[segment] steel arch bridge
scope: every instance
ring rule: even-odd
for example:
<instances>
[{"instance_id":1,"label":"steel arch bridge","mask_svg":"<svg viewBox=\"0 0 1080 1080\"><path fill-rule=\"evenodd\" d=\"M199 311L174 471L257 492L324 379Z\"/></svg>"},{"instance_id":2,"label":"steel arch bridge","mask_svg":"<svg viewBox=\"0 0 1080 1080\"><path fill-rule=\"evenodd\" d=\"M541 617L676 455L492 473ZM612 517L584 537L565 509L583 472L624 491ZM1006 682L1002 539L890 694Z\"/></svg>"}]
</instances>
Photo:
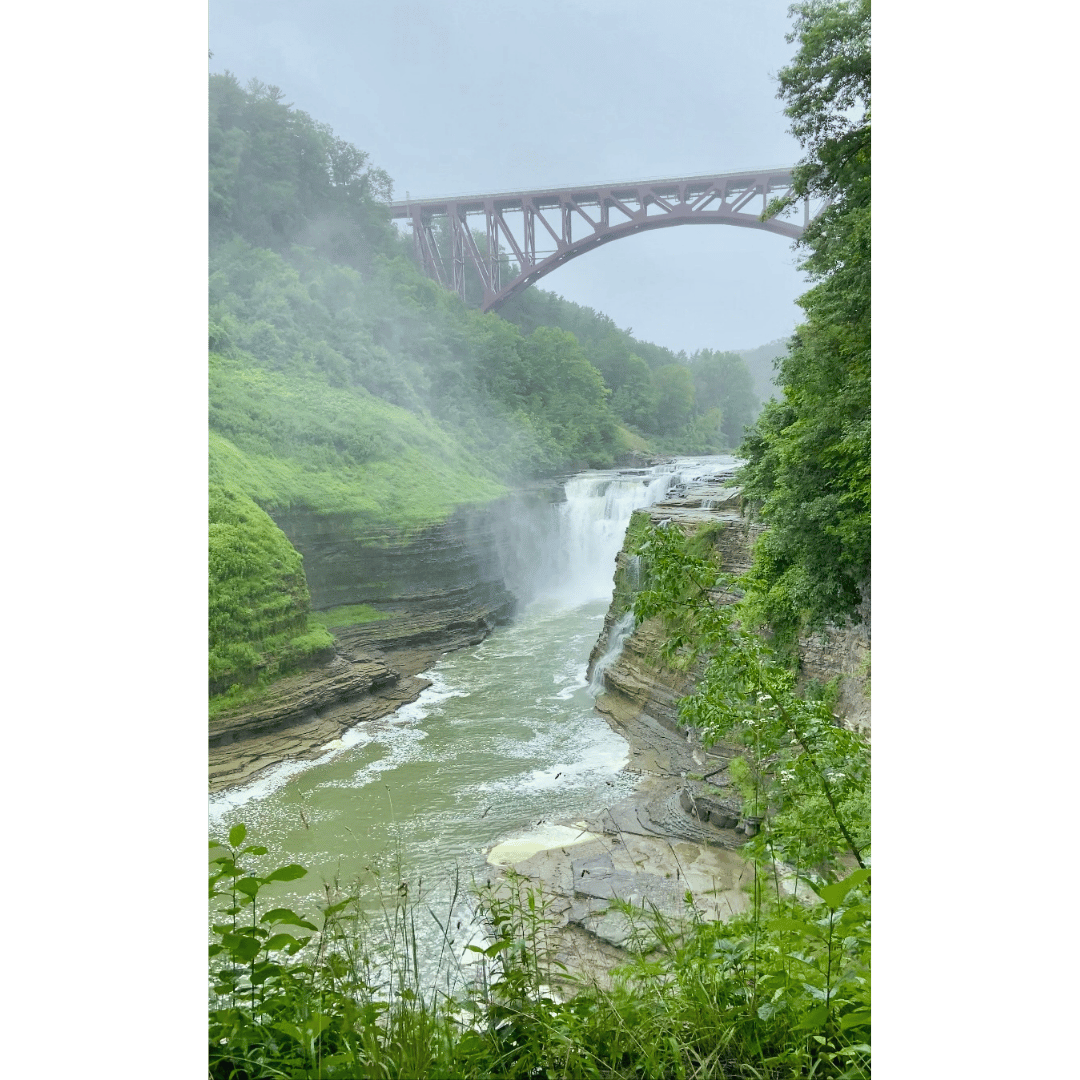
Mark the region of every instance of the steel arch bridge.
<instances>
[{"instance_id":1,"label":"steel arch bridge","mask_svg":"<svg viewBox=\"0 0 1080 1080\"><path fill-rule=\"evenodd\" d=\"M787 215L763 220L761 216L770 200L791 194L792 168L778 169L447 198L401 201L390 204L392 219L410 219L418 259L428 275L465 298L466 266L473 266L483 285L482 311L491 311L561 265L607 242L651 230L687 224L724 224L756 229L798 239L811 218L809 199L803 201L801 225ZM486 251L480 251L469 219L483 214ZM446 218L445 251L439 250L434 224L436 217ZM507 281L506 259L509 254L518 262L519 273Z\"/></svg>"}]
</instances>

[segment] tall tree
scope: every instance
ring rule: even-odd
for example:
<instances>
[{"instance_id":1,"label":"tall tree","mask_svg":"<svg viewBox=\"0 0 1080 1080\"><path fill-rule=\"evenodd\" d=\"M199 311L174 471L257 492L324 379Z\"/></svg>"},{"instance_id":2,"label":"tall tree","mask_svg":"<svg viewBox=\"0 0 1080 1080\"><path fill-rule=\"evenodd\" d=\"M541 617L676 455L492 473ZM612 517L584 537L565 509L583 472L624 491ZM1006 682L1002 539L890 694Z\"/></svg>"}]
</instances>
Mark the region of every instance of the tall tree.
<instances>
[{"instance_id":1,"label":"tall tree","mask_svg":"<svg viewBox=\"0 0 1080 1080\"><path fill-rule=\"evenodd\" d=\"M659 368L655 373L655 380L657 399L655 430L661 434L672 435L684 428L692 417L694 405L694 386L689 370L684 366L677 364L670 364Z\"/></svg>"},{"instance_id":2,"label":"tall tree","mask_svg":"<svg viewBox=\"0 0 1080 1080\"><path fill-rule=\"evenodd\" d=\"M694 385L695 410L700 416L718 408L722 416L720 427L727 446L737 446L743 437L744 430L752 421L757 411L758 401L753 389L752 376L743 358L738 353L701 350L691 357L691 369Z\"/></svg>"},{"instance_id":3,"label":"tall tree","mask_svg":"<svg viewBox=\"0 0 1080 1080\"><path fill-rule=\"evenodd\" d=\"M856 617L870 579L870 167L871 161L870 0L810 0L792 7L794 25L788 40L800 46L791 64L779 71L779 95L806 154L795 170L791 202L806 197L827 200L827 207L812 221L799 242L807 253L802 265L815 284L799 301L807 319L797 329L778 373L784 400L770 401L743 445L745 491L769 528L758 546L750 578L761 616L783 635L792 636L799 627ZM779 201L770 210L777 213L785 204Z\"/></svg>"}]
</instances>

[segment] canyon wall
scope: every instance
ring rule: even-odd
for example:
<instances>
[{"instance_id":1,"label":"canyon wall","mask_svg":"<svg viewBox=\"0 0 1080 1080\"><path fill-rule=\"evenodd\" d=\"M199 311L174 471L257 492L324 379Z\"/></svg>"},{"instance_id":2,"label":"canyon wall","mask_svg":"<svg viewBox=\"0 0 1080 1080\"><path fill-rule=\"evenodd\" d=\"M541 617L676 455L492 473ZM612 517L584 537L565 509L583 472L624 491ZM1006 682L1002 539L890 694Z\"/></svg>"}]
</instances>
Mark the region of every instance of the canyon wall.
<instances>
[{"instance_id":1,"label":"canyon wall","mask_svg":"<svg viewBox=\"0 0 1080 1080\"><path fill-rule=\"evenodd\" d=\"M480 643L494 626L510 618L518 601L506 586L500 535L508 518L541 506L550 493L540 492L477 506L462 506L443 522L413 532L358 527L353 516L292 511L275 515L275 521L302 556L314 612L363 603L378 610L384 618L333 629L334 648L312 668L275 680L255 703L214 715L209 724L209 771L211 791L242 782L284 758L308 758L316 756L353 724L387 715L418 696L431 683L419 675L446 651Z\"/></svg>"},{"instance_id":2,"label":"canyon wall","mask_svg":"<svg viewBox=\"0 0 1080 1080\"><path fill-rule=\"evenodd\" d=\"M668 522L694 537L707 529L709 541L719 555L721 570L735 577L749 570L754 541L764 527L742 518L738 488L717 485L711 489L700 487L683 497L670 498L635 513L616 561L613 600L600 636L589 659L589 676L609 649L614 629L631 606L639 575L637 557L630 554L647 526ZM603 693L597 698L597 708L619 727L646 718L673 732L687 732L678 715L678 700L693 691L697 671L677 672L659 660L664 638L663 620L656 618L642 622L624 641L622 652L604 671ZM834 627L799 639L801 678L825 684L838 677L837 714L844 725L870 735L870 605L868 589L860 623L841 628ZM726 602L737 599L733 593Z\"/></svg>"}]
</instances>

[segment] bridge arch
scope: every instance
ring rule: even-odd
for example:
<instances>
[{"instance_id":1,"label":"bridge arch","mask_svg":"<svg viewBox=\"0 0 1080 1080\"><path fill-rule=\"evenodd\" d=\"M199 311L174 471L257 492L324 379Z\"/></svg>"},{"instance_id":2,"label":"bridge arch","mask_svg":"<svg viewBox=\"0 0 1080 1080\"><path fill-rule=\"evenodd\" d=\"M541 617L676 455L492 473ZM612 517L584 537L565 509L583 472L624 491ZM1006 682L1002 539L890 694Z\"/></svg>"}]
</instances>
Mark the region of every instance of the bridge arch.
<instances>
[{"instance_id":1,"label":"bridge arch","mask_svg":"<svg viewBox=\"0 0 1080 1080\"><path fill-rule=\"evenodd\" d=\"M464 297L466 266L473 266L483 285L482 311L491 311L565 263L608 242L647 231L687 224L723 224L762 230L798 239L810 219L810 201L804 200L800 224L788 215L761 220L770 200L791 194L791 168L771 170L487 195L404 201L391 204L392 218L410 220L418 258L428 275ZM447 220L450 252L439 251L433 222L440 215ZM483 215L487 250L482 252L473 235L470 217L477 221ZM512 255L520 270L511 280L504 281L503 255Z\"/></svg>"}]
</instances>

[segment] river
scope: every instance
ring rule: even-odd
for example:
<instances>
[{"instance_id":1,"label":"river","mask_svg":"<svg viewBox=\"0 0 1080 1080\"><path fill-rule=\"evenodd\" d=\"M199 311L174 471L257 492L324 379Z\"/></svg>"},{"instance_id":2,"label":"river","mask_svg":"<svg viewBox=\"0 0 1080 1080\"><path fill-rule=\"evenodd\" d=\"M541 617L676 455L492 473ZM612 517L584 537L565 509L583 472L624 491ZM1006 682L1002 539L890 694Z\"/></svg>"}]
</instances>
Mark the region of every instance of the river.
<instances>
[{"instance_id":1,"label":"river","mask_svg":"<svg viewBox=\"0 0 1080 1080\"><path fill-rule=\"evenodd\" d=\"M506 555L519 580L510 585L529 598L511 624L496 628L482 644L446 655L424 675L433 685L392 716L353 728L314 761L286 762L242 787L225 790L210 799L210 835L222 838L232 824L245 821L249 839L270 849L258 867L298 861L310 871L305 878L272 886L273 900L310 910L315 899L325 897L323 882L369 880L371 869L381 869L383 884L409 883L413 891L438 900L450 894L455 873L463 883L490 873L485 856L495 843L550 821L577 819L631 793L637 778L625 772L628 745L595 710L584 672L610 602L615 559L633 509L659 501L672 486L736 466L734 457L682 459L632 475L613 472L584 473L565 482L566 501L551 507L548 522Z\"/></svg>"}]
</instances>

